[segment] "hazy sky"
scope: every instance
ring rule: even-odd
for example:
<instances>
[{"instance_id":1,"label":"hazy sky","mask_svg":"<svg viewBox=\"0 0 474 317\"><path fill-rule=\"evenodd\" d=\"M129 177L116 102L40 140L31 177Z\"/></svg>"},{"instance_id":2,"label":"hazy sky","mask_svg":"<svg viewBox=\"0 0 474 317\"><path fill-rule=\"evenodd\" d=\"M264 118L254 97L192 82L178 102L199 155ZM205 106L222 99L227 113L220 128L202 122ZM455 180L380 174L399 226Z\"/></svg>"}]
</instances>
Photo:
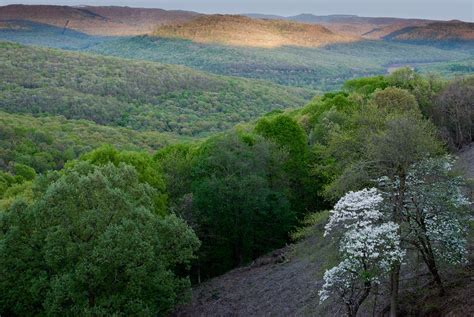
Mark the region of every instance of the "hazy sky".
<instances>
[{"instance_id":1,"label":"hazy sky","mask_svg":"<svg viewBox=\"0 0 474 317\"><path fill-rule=\"evenodd\" d=\"M319 15L334 14L355 14L365 16L379 16L412 17L447 20L456 19L473 22L474 13L474 0L353 0L22 0L0 0L1 5L16 3L31 4L98 5L114 5L138 7L151 7L167 9L179 9L196 11L204 13L262 13L284 15L293 15L301 13L311 13Z\"/></svg>"}]
</instances>

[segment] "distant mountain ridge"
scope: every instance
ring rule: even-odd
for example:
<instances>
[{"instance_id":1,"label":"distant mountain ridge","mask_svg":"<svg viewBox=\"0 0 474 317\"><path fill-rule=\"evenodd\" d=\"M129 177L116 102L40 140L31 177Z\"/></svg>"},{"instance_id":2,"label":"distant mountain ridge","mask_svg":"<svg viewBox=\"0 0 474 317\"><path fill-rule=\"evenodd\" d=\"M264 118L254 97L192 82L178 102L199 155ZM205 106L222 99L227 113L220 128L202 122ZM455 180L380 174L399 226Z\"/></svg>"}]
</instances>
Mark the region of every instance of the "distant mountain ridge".
<instances>
[{"instance_id":1,"label":"distant mountain ridge","mask_svg":"<svg viewBox=\"0 0 474 317\"><path fill-rule=\"evenodd\" d=\"M360 39L354 36L344 35L337 34L322 26L299 23L291 21L260 19L254 19L238 15L208 15L206 16L201 16L181 24L164 25L157 28L153 34L160 37L189 39L195 42L204 43L216 43L229 45L242 46L271 48L284 46L317 47L329 44L353 42Z\"/></svg>"},{"instance_id":2,"label":"distant mountain ridge","mask_svg":"<svg viewBox=\"0 0 474 317\"><path fill-rule=\"evenodd\" d=\"M255 13L238 15L207 15L189 11L174 10L170 11L152 8L138 8L115 6L71 6L49 5L0 5L0 29L15 28L19 26L9 22L14 21L28 21L76 31L91 35L108 36L129 36L151 34L167 37L174 37L188 39L198 42L261 47L295 46L312 47L336 43L357 41L362 39L421 42L462 40L463 41L474 41L473 23L458 21L438 21L419 19L410 19L386 17L363 17L355 15L338 14L332 15L317 15L306 13L288 17Z\"/></svg>"},{"instance_id":3,"label":"distant mountain ridge","mask_svg":"<svg viewBox=\"0 0 474 317\"><path fill-rule=\"evenodd\" d=\"M456 20L451 21L431 23L423 26L409 27L401 29L386 36L385 39L400 41L474 41L474 23L469 23Z\"/></svg>"},{"instance_id":4,"label":"distant mountain ridge","mask_svg":"<svg viewBox=\"0 0 474 317\"><path fill-rule=\"evenodd\" d=\"M244 15L252 18L269 19L267 18L294 21L304 23L321 25L336 33L343 35L360 36L369 39L381 39L388 34L406 27L425 25L434 21L419 19L409 19L385 17L362 17L355 15L346 15L342 14L328 15L317 15L305 13L297 15L285 17L281 16L258 14L244 14Z\"/></svg>"},{"instance_id":5,"label":"distant mountain ridge","mask_svg":"<svg viewBox=\"0 0 474 317\"><path fill-rule=\"evenodd\" d=\"M150 33L158 26L162 24L177 23L181 23L201 15L199 13L184 11L168 11L160 9L153 9L122 7L112 6L107 7L93 6L76 6L36 5L7 5L0 8L0 21L17 20L24 20L51 25L59 27L64 27L89 34L94 35L138 35Z\"/></svg>"}]
</instances>

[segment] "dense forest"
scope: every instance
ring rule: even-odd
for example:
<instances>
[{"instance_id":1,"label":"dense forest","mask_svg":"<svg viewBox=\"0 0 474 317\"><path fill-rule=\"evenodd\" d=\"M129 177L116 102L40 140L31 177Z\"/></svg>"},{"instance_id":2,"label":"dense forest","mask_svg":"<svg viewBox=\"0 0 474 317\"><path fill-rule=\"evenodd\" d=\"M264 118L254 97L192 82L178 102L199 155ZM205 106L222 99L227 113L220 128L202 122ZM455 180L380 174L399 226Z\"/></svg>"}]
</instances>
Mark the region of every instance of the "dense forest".
<instances>
[{"instance_id":1,"label":"dense forest","mask_svg":"<svg viewBox=\"0 0 474 317\"><path fill-rule=\"evenodd\" d=\"M397 310L399 271L414 258L420 259L440 293L451 291L443 281L444 267L465 265L467 236L472 236L472 226L468 228L468 198L462 195L465 181L453 171L451 153L472 142L474 135L474 77L466 77L447 81L434 76L423 76L405 67L389 75L347 80L342 89L316 97L303 108L271 111L269 100L261 100L259 111L251 114L240 112L248 122L204 139L181 140L155 132L141 132L66 119L86 118L104 124L136 127L133 122L149 122L149 126L161 131L155 116L135 100L152 105L173 86L147 84L160 79L163 73L197 82L202 91L223 90L247 100L242 87L259 94L263 88L250 81L225 82L196 73L179 73L176 68L140 62L124 64L123 60L3 44L9 72L2 75L2 110L40 115L62 114L66 117L35 118L29 115L0 113L2 142L0 187L0 315L165 315L188 298L191 283L197 283L245 264L289 242L291 237L304 235L308 219L327 220L326 234L334 237L333 268L328 267L319 295L323 304L342 308L353 317L370 296L380 292L392 301L389 308ZM65 101L54 102L54 89L70 90L77 107L60 107ZM279 89L265 94L276 101L290 93ZM97 107L87 107L92 100L98 100ZM68 63L66 56L74 56L75 64ZM382 292L384 285L391 285L391 291ZM36 102L18 103L26 97ZM365 248L375 250L370 255L364 253ZM288 100L303 100L303 94ZM365 228L360 236L353 236L361 228ZM128 79L132 72L137 83ZM117 80L109 82L108 73Z\"/></svg>"},{"instance_id":2,"label":"dense forest","mask_svg":"<svg viewBox=\"0 0 474 317\"><path fill-rule=\"evenodd\" d=\"M0 165L3 170L7 170L17 163L28 165L38 173L43 173L50 170L61 169L66 161L77 158L81 155L94 149L104 144L108 144L122 150L146 151L151 153L166 145L180 141L188 140L184 137L179 137L169 134L150 131L140 132L125 128L103 126L84 120L69 120L63 117L50 116L36 117L29 115L10 114L0 111Z\"/></svg>"},{"instance_id":3,"label":"dense forest","mask_svg":"<svg viewBox=\"0 0 474 317\"><path fill-rule=\"evenodd\" d=\"M270 110L301 106L315 94L312 90L286 87L261 81L211 75L178 66L136 61L56 50L27 47L16 44L2 42L0 46L0 57L2 65L0 90L0 109L7 112L26 113L36 115L61 115L69 119L85 119L104 125L126 127L137 130L151 130L189 136L203 135L228 129L238 123L250 121Z\"/></svg>"}]
</instances>

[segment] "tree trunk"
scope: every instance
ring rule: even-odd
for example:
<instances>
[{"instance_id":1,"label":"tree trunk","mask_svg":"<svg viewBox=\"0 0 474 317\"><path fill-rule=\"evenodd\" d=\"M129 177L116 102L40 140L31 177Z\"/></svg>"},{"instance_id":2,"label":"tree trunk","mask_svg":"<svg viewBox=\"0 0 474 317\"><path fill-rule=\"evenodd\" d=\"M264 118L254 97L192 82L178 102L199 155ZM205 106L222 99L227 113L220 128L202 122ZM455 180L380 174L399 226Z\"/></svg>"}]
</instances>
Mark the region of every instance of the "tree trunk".
<instances>
[{"instance_id":1,"label":"tree trunk","mask_svg":"<svg viewBox=\"0 0 474 317\"><path fill-rule=\"evenodd\" d=\"M391 275L390 296L390 317L397 317L398 311L398 300L399 282L400 268L400 264L396 264L392 270Z\"/></svg>"},{"instance_id":2,"label":"tree trunk","mask_svg":"<svg viewBox=\"0 0 474 317\"><path fill-rule=\"evenodd\" d=\"M198 284L201 284L201 275L200 264L198 264L197 269L197 274Z\"/></svg>"},{"instance_id":3,"label":"tree trunk","mask_svg":"<svg viewBox=\"0 0 474 317\"><path fill-rule=\"evenodd\" d=\"M394 209L393 220L396 224L401 225L402 219L402 211L404 207L404 203L406 187L406 174L403 168L401 167L398 173L400 183L399 185L397 194L395 198L395 204ZM390 317L396 317L398 313L398 299L399 285L400 267L400 263L396 263L393 267L391 273L390 298ZM400 226L397 233L401 236L401 228Z\"/></svg>"},{"instance_id":4,"label":"tree trunk","mask_svg":"<svg viewBox=\"0 0 474 317\"><path fill-rule=\"evenodd\" d=\"M418 238L419 242L414 244L421 254L424 261L430 273L432 274L434 281L438 288L440 296L443 296L445 292L443 284L437 267L434 253L430 239L429 239L427 230L424 219L420 217L419 223L423 232L422 234L418 234Z\"/></svg>"},{"instance_id":5,"label":"tree trunk","mask_svg":"<svg viewBox=\"0 0 474 317\"><path fill-rule=\"evenodd\" d=\"M443 284L436 265L434 257L430 254L427 263L428 268L433 277L434 281L438 288L439 294L442 297L445 293L444 286Z\"/></svg>"},{"instance_id":6,"label":"tree trunk","mask_svg":"<svg viewBox=\"0 0 474 317\"><path fill-rule=\"evenodd\" d=\"M88 304L89 308L91 308L95 306L95 297L94 293L92 289L89 289L88 292Z\"/></svg>"},{"instance_id":7,"label":"tree trunk","mask_svg":"<svg viewBox=\"0 0 474 317\"><path fill-rule=\"evenodd\" d=\"M369 282L365 282L364 285L364 290L360 297L351 305L351 303L346 303L346 305L347 313L348 317L356 317L358 311L360 307L370 294L372 288L372 284Z\"/></svg>"}]
</instances>

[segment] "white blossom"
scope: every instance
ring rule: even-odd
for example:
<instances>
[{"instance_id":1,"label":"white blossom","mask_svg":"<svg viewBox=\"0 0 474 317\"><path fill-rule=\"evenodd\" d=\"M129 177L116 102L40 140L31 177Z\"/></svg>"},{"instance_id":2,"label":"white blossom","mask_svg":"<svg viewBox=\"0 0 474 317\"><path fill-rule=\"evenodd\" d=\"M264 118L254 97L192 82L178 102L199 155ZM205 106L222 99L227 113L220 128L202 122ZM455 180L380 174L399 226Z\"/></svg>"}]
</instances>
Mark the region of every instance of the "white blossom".
<instances>
[{"instance_id":1,"label":"white blossom","mask_svg":"<svg viewBox=\"0 0 474 317\"><path fill-rule=\"evenodd\" d=\"M450 156L428 159L412 166L407 177L407 187L404 220L408 225L407 238L416 241L421 237L429 241L437 259L453 264L465 263L467 254L465 232L465 212L471 203L462 191L463 182L462 178L451 175L454 163L454 159Z\"/></svg>"},{"instance_id":2,"label":"white blossom","mask_svg":"<svg viewBox=\"0 0 474 317\"><path fill-rule=\"evenodd\" d=\"M381 193L375 188L366 189L356 192L349 192L337 202L334 208L330 213L330 219L328 223L325 227L325 232L324 236L326 236L335 228L342 225L344 228L348 229L354 226L362 227L369 224L377 221L381 219L383 215L378 208L379 208L383 200Z\"/></svg>"},{"instance_id":3,"label":"white blossom","mask_svg":"<svg viewBox=\"0 0 474 317\"><path fill-rule=\"evenodd\" d=\"M401 262L405 254L400 245L399 226L392 222L384 222L384 215L381 210L383 206L383 197L377 189L372 188L356 192L349 192L336 204L331 214L329 222L326 227L326 235L336 228L340 228L344 231L339 250L343 259L337 266L325 272L323 286L319 293L321 302L327 299L332 294L342 298L346 304L353 302L353 297L358 295L353 289L366 290L371 284L379 282L379 278L387 273L396 262Z\"/></svg>"}]
</instances>

